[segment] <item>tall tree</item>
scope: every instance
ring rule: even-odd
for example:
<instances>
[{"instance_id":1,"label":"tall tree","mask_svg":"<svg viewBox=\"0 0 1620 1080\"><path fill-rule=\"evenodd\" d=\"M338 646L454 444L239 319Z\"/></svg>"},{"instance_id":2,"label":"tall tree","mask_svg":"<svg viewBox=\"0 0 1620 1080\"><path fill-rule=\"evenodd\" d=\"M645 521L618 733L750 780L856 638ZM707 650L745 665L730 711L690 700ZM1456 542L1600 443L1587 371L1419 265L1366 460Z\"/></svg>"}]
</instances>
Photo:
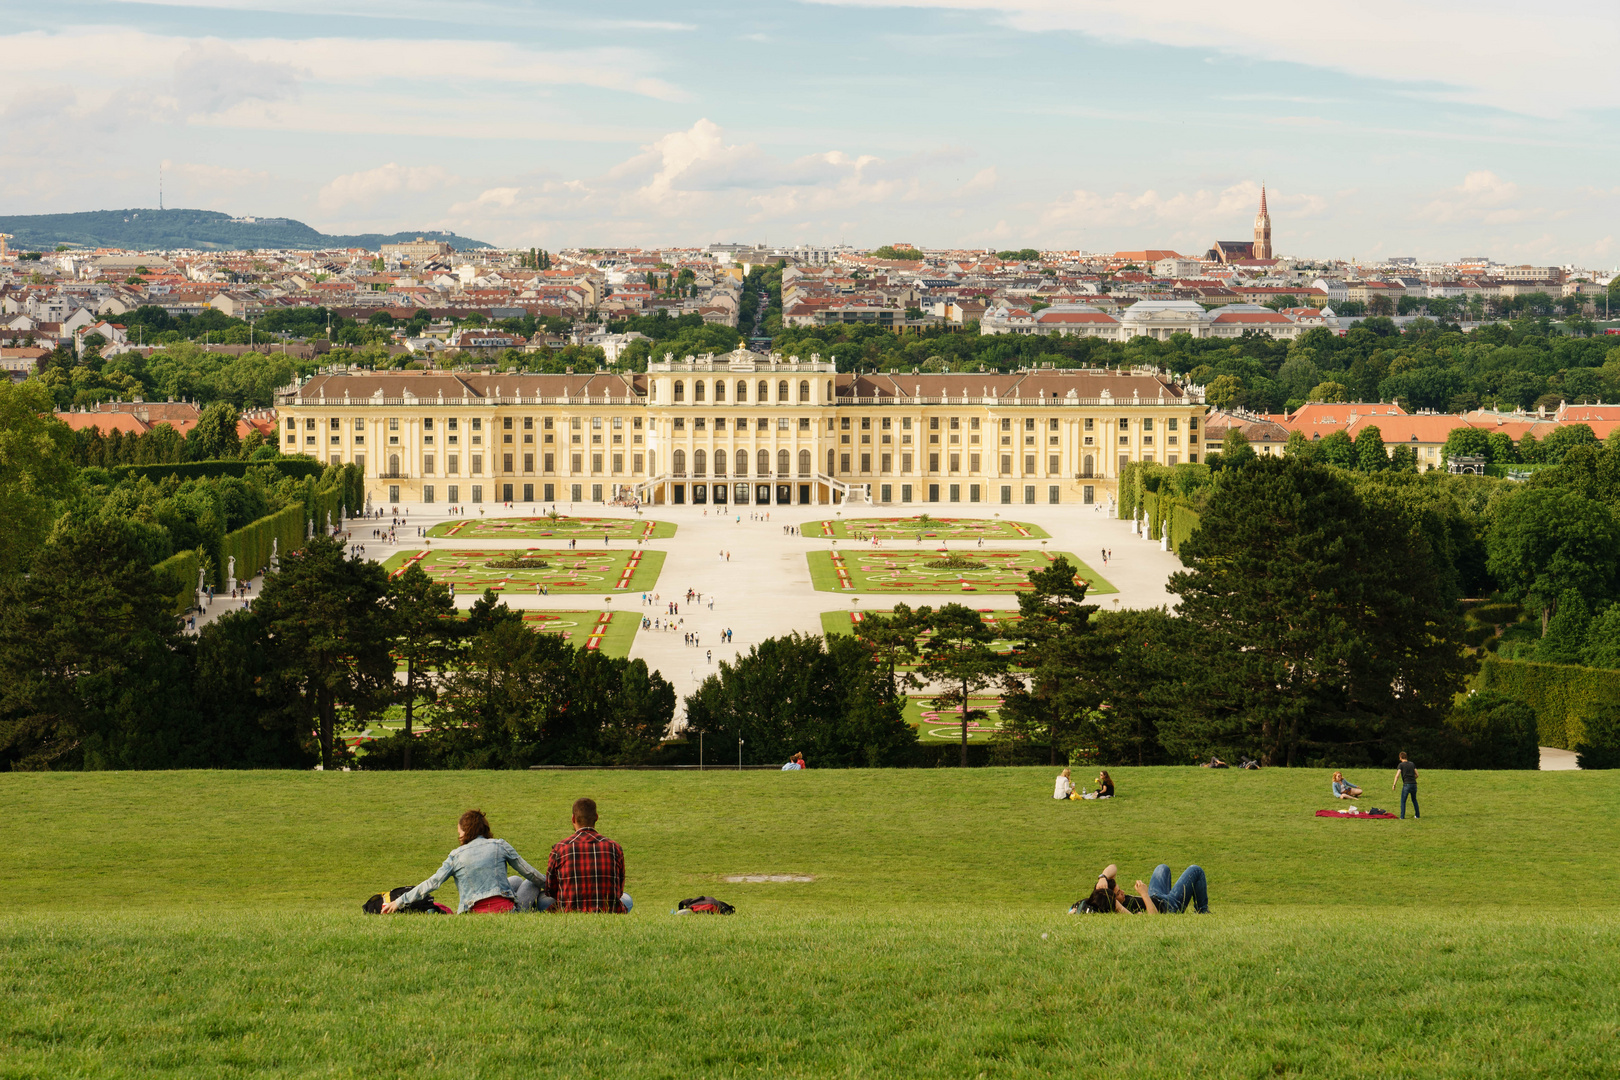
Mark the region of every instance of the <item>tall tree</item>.
<instances>
[{"instance_id":1,"label":"tall tree","mask_svg":"<svg viewBox=\"0 0 1620 1080\"><path fill-rule=\"evenodd\" d=\"M972 695L995 683L1007 668L1008 660L990 647L996 636L977 612L959 603L950 603L933 610L926 607L918 610L928 629L918 672L923 678L941 684L942 690L932 701L940 709L959 708L961 713L961 766L967 766L968 726L973 717L970 701Z\"/></svg>"},{"instance_id":2,"label":"tall tree","mask_svg":"<svg viewBox=\"0 0 1620 1080\"><path fill-rule=\"evenodd\" d=\"M919 684L912 673L900 670L903 666L915 663L918 653L919 634L926 628L914 610L904 603L897 603L890 614L868 612L855 624L854 637L868 649L879 668L885 672L891 697L899 695L904 687L914 687Z\"/></svg>"},{"instance_id":3,"label":"tall tree","mask_svg":"<svg viewBox=\"0 0 1620 1080\"><path fill-rule=\"evenodd\" d=\"M1620 582L1620 524L1607 506L1575 492L1553 488L1532 487L1516 490L1499 504L1487 537L1487 567L1507 598L1541 612L1543 634L1565 590L1575 590L1593 603L1615 598Z\"/></svg>"},{"instance_id":4,"label":"tall tree","mask_svg":"<svg viewBox=\"0 0 1620 1080\"><path fill-rule=\"evenodd\" d=\"M1089 670L1083 659L1084 639L1097 606L1084 603L1089 583L1080 578L1073 564L1060 555L1048 568L1029 571L1030 590L1018 593L1020 647L1010 662L1015 666L1005 677L1002 710L1003 730L1016 737L1044 738L1050 749L1051 763L1058 763L1060 754L1072 748L1083 723L1097 707Z\"/></svg>"},{"instance_id":5,"label":"tall tree","mask_svg":"<svg viewBox=\"0 0 1620 1080\"><path fill-rule=\"evenodd\" d=\"M0 521L5 522L5 541L0 543L0 580L25 569L47 538L61 502L71 492L76 472L71 459L71 431L50 415L54 404L48 392L36 381L13 383L8 379L0 379Z\"/></svg>"},{"instance_id":6,"label":"tall tree","mask_svg":"<svg viewBox=\"0 0 1620 1080\"><path fill-rule=\"evenodd\" d=\"M193 460L211 460L234 459L241 455L241 441L238 429L239 416L235 407L227 402L219 401L210 404L203 409L196 424L186 438L187 456Z\"/></svg>"},{"instance_id":7,"label":"tall tree","mask_svg":"<svg viewBox=\"0 0 1620 1080\"><path fill-rule=\"evenodd\" d=\"M1219 680L1229 697L1212 711L1211 741L1249 748L1266 764L1301 764L1307 756L1359 755L1368 760L1387 756L1388 742L1420 729L1438 730L1472 665L1457 645L1461 618L1439 589L1434 562L1426 538L1386 507L1362 502L1341 473L1288 458L1260 459L1214 490L1196 531L1179 553L1187 569L1172 576L1169 589L1180 596L1179 613L1202 631L1220 658Z\"/></svg>"},{"instance_id":8,"label":"tall tree","mask_svg":"<svg viewBox=\"0 0 1620 1080\"><path fill-rule=\"evenodd\" d=\"M14 576L0 583L0 768L21 769L172 767L180 756L185 707L190 699L188 648L171 609L182 583L158 579L132 522L72 512L60 521L27 576Z\"/></svg>"},{"instance_id":9,"label":"tall tree","mask_svg":"<svg viewBox=\"0 0 1620 1080\"><path fill-rule=\"evenodd\" d=\"M451 659L461 630L447 585L433 582L418 564L412 562L404 572L388 580L388 602L393 622L395 652L406 665L406 677L398 692L405 709L403 769L411 769L411 745L417 701L433 701L437 695L436 676Z\"/></svg>"},{"instance_id":10,"label":"tall tree","mask_svg":"<svg viewBox=\"0 0 1620 1080\"><path fill-rule=\"evenodd\" d=\"M302 550L281 556L281 572L267 578L255 605L265 636L264 645L270 670L260 687L261 694L284 705L300 721L313 723L318 730L323 768L332 769L339 707L347 708L353 721L362 722L380 713L395 696L392 617L387 608L387 576L379 564L358 558L346 559L340 541L318 534Z\"/></svg>"}]
</instances>

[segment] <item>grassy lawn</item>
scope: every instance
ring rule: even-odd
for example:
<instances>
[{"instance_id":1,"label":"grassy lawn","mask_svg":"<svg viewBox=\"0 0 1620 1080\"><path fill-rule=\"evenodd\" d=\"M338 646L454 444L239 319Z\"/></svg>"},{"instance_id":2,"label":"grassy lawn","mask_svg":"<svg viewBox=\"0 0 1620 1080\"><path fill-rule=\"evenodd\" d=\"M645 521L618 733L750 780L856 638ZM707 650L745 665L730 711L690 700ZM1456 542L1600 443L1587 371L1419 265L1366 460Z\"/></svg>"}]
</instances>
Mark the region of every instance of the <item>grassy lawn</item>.
<instances>
[{"instance_id":1,"label":"grassy lawn","mask_svg":"<svg viewBox=\"0 0 1620 1080\"><path fill-rule=\"evenodd\" d=\"M677 527L674 523L637 518L563 516L555 518L546 517L471 518L441 523L430 528L427 535L432 538L453 538L464 541L484 542L498 540L545 539L599 538L606 535L615 540L656 539L674 537Z\"/></svg>"},{"instance_id":2,"label":"grassy lawn","mask_svg":"<svg viewBox=\"0 0 1620 1080\"><path fill-rule=\"evenodd\" d=\"M973 540L1048 539L1050 534L1033 523L1000 520L998 516L991 518L938 517L919 515L907 517L876 517L845 520L811 520L801 527L801 535L843 539L856 537L916 540L920 534L922 540L949 539Z\"/></svg>"},{"instance_id":3,"label":"grassy lawn","mask_svg":"<svg viewBox=\"0 0 1620 1080\"><path fill-rule=\"evenodd\" d=\"M390 574L403 570L408 562L417 561L433 581L455 584L458 595L481 594L487 587L498 593L507 591L535 594L537 585L544 585L548 594L610 593L653 589L665 557L664 551L634 547L619 549L543 549L497 550L435 549L401 551L390 557L383 565ZM487 561L507 559L516 556L543 558L549 565L546 569L503 569L486 567Z\"/></svg>"},{"instance_id":4,"label":"grassy lawn","mask_svg":"<svg viewBox=\"0 0 1620 1080\"><path fill-rule=\"evenodd\" d=\"M836 551L812 551L807 553L813 587L821 591L936 594L1011 593L1029 588L1027 574L1031 569L1044 568L1060 555L1069 559L1082 579L1090 583L1089 594L1095 596L1119 591L1072 554L1063 552L974 549L954 552L984 565L984 569L961 570L932 568L926 564L946 557L944 550L860 547Z\"/></svg>"},{"instance_id":5,"label":"grassy lawn","mask_svg":"<svg viewBox=\"0 0 1620 1080\"><path fill-rule=\"evenodd\" d=\"M1051 769L798 772L0 774L0 852L16 883L0 925L0 1077L30 1076L928 1076L1052 1077L1106 1069L1108 1076L1612 1077L1620 1000L1619 773L1423 773L1423 820L1346 822L1312 816L1328 804L1326 772L1112 769L1121 796L1110 803L1054 803ZM532 862L565 833L569 801L586 793L600 801L603 831L624 843L637 910L628 917L367 917L357 909L367 894L426 877L451 847L455 815L474 805ZM1203 864L1210 877L1211 916L1078 917L1063 913L1109 860L1131 881L1160 861ZM709 893L739 906L732 918L669 917L677 899ZM722 877L749 873L814 875L811 884L731 884ZM1382 774L1353 775L1385 804Z\"/></svg>"}]
</instances>

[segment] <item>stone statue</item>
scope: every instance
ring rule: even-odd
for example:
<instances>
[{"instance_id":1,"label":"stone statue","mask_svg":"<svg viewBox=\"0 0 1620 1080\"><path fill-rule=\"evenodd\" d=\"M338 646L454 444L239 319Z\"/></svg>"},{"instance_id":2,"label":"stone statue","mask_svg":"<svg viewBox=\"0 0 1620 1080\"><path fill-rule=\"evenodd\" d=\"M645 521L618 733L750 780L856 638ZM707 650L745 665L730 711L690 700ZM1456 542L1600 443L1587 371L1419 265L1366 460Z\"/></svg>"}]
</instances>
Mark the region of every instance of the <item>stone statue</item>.
<instances>
[{"instance_id":1,"label":"stone statue","mask_svg":"<svg viewBox=\"0 0 1620 1080\"><path fill-rule=\"evenodd\" d=\"M331 510L328 510L326 517L326 525L327 535L334 535L334 533Z\"/></svg>"},{"instance_id":2,"label":"stone statue","mask_svg":"<svg viewBox=\"0 0 1620 1080\"><path fill-rule=\"evenodd\" d=\"M236 590L237 586L235 571L236 557L230 556L228 560L228 589L233 592Z\"/></svg>"},{"instance_id":3,"label":"stone statue","mask_svg":"<svg viewBox=\"0 0 1620 1080\"><path fill-rule=\"evenodd\" d=\"M306 531L306 540L313 540L314 519L308 519Z\"/></svg>"},{"instance_id":4,"label":"stone statue","mask_svg":"<svg viewBox=\"0 0 1620 1080\"><path fill-rule=\"evenodd\" d=\"M279 538L272 537L272 551L270 561L270 573L279 573Z\"/></svg>"}]
</instances>

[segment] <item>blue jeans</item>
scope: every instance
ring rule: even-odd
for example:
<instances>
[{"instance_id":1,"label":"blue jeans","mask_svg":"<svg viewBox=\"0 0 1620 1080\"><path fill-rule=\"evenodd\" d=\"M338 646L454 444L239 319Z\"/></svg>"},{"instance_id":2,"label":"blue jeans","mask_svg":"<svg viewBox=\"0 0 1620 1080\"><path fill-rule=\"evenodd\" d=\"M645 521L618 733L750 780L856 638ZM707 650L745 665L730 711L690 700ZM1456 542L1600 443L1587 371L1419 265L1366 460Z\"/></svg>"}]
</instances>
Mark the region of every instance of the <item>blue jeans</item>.
<instances>
[{"instance_id":1,"label":"blue jeans","mask_svg":"<svg viewBox=\"0 0 1620 1080\"><path fill-rule=\"evenodd\" d=\"M1189 865L1172 886L1170 866L1160 863L1149 878L1148 889L1149 894L1160 913L1180 913L1185 911L1190 899L1197 913L1209 912L1206 874L1199 865Z\"/></svg>"},{"instance_id":2,"label":"blue jeans","mask_svg":"<svg viewBox=\"0 0 1620 1080\"><path fill-rule=\"evenodd\" d=\"M1415 783L1402 784L1400 817L1404 819L1406 815L1406 804L1410 796L1414 817L1419 819L1421 815L1419 810L1417 794L1417 787Z\"/></svg>"},{"instance_id":3,"label":"blue jeans","mask_svg":"<svg viewBox=\"0 0 1620 1080\"><path fill-rule=\"evenodd\" d=\"M544 894L537 885L519 876L510 876L507 881L515 894L515 900L518 912L547 911L556 904L555 898ZM633 901L630 894L621 894L621 902L628 913L633 907Z\"/></svg>"}]
</instances>

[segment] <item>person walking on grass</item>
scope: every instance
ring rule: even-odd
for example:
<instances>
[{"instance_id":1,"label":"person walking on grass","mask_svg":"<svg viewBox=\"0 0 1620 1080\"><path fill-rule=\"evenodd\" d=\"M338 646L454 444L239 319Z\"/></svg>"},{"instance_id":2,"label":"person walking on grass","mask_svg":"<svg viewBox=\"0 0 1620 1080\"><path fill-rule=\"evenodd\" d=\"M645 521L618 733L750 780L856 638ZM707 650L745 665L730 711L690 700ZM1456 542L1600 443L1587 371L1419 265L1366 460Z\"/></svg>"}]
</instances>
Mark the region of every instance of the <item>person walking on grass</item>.
<instances>
[{"instance_id":1,"label":"person walking on grass","mask_svg":"<svg viewBox=\"0 0 1620 1080\"><path fill-rule=\"evenodd\" d=\"M473 809L462 814L457 826L459 847L452 851L435 874L398 898L384 903L381 910L385 914L391 914L426 897L448 880L454 877L459 894L458 914L511 912L521 906L518 901L518 882L538 897L548 879L528 863L504 840L493 838L489 822L481 810ZM509 877L504 872L508 864L522 875Z\"/></svg>"},{"instance_id":2,"label":"person walking on grass","mask_svg":"<svg viewBox=\"0 0 1620 1080\"><path fill-rule=\"evenodd\" d=\"M1391 787L1392 793L1399 782L1401 798L1400 818L1405 819L1407 799L1411 799L1414 819L1421 819L1417 795L1417 771L1414 764L1409 759L1405 751L1399 753L1399 761Z\"/></svg>"},{"instance_id":3,"label":"person walking on grass","mask_svg":"<svg viewBox=\"0 0 1620 1080\"><path fill-rule=\"evenodd\" d=\"M623 891L625 875L624 852L619 844L599 834L594 828L599 815L594 799L580 798L573 803L571 815L574 834L553 847L548 864L545 889L541 891L529 883L518 883L515 887L519 907L524 909L587 912L628 913L633 907L632 897Z\"/></svg>"}]
</instances>

